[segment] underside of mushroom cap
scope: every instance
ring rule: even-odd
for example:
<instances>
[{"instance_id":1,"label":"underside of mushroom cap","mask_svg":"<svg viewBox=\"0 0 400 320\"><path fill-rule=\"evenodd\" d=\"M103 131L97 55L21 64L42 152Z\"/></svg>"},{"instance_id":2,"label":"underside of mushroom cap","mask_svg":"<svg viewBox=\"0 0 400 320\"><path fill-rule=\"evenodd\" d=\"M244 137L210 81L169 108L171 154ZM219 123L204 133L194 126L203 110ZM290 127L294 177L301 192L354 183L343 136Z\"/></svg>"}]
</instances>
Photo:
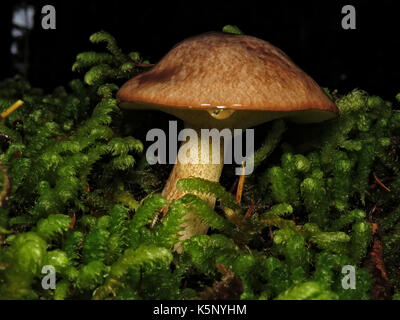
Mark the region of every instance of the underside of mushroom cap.
<instances>
[{"instance_id":1,"label":"underside of mushroom cap","mask_svg":"<svg viewBox=\"0 0 400 320\"><path fill-rule=\"evenodd\" d=\"M139 109L144 108L158 109L175 115L186 121L197 124L214 118L218 126L237 126L245 116L250 118L247 124L239 127L246 127L281 117L289 117L296 121L305 122L318 122L334 117L339 110L321 89L315 81L299 68L279 49L265 41L251 36L211 32L187 39L178 44L150 70L131 79L122 86L117 95L122 107ZM195 110L188 115L187 109Z\"/></svg>"}]
</instances>

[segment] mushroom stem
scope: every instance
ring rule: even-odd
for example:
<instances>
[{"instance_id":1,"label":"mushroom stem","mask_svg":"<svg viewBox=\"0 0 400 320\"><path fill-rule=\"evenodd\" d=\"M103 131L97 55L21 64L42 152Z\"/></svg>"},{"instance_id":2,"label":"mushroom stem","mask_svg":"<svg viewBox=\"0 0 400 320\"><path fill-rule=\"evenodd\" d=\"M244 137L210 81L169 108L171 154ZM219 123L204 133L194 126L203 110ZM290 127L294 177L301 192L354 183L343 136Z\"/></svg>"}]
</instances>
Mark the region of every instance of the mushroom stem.
<instances>
[{"instance_id":1,"label":"mushroom stem","mask_svg":"<svg viewBox=\"0 0 400 320\"><path fill-rule=\"evenodd\" d=\"M177 189L176 184L180 179L192 177L196 177L206 179L211 181L218 182L221 175L224 163L224 154L223 145L219 139L213 139L208 136L202 136L199 128L196 131L197 139L190 138L183 142L179 150L177 162L174 167L161 194L166 197L169 202L178 199L183 196L186 192ZM208 227L202 223L196 214L190 213L183 218L187 221L182 225L183 229L180 234L180 241L175 245L175 249L179 254L181 251L181 242L197 234L206 234ZM210 208L214 208L216 199L212 195L196 194L209 204ZM181 161L184 156L186 160L182 163ZM213 160L213 152L215 152ZM207 153L207 146L208 148L208 156Z\"/></svg>"}]
</instances>

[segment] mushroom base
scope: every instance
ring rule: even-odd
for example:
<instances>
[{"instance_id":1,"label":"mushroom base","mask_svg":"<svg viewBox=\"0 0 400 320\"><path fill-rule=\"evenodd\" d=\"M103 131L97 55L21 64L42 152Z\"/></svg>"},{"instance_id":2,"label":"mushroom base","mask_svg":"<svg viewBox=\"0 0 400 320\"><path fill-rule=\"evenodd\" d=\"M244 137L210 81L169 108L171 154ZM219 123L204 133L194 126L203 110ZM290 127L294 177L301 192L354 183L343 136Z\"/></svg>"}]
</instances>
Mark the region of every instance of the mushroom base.
<instances>
[{"instance_id":1,"label":"mushroom base","mask_svg":"<svg viewBox=\"0 0 400 320\"><path fill-rule=\"evenodd\" d=\"M196 130L198 139L194 141L189 139L183 143L178 153L178 159L170 175L162 192L162 195L167 198L169 202L178 199L186 193L177 189L176 184L180 179L192 177L196 177L209 180L215 182L219 181L222 171L224 163L223 144L219 141L215 141L209 137L205 138L200 135L200 130ZM182 225L183 229L180 234L180 241L175 245L175 249L179 254L182 251L181 242L197 234L204 234L208 231L208 226L202 223L196 214L190 213L184 217L185 223ZM195 194L200 198L207 202L212 209L214 208L216 199L213 196L201 194ZM208 162L201 159L202 152L204 151L204 146L209 146L209 152ZM212 163L212 151L219 147L219 161L213 161L219 163ZM179 161L179 154L188 151L186 164ZM194 154L190 154L189 150L198 150Z\"/></svg>"}]
</instances>

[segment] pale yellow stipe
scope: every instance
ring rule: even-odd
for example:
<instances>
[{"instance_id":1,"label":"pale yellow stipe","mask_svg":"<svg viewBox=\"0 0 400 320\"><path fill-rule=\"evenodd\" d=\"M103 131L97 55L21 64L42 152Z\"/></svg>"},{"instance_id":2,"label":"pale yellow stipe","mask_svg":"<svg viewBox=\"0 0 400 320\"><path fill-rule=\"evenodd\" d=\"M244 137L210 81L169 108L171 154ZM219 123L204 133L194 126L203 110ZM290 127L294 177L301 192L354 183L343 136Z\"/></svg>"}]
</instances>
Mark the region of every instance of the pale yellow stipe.
<instances>
[{"instance_id":1,"label":"pale yellow stipe","mask_svg":"<svg viewBox=\"0 0 400 320\"><path fill-rule=\"evenodd\" d=\"M4 119L5 118L20 107L20 106L24 104L25 103L21 100L19 100L16 102L10 107L5 111L1 113L1 117Z\"/></svg>"}]
</instances>

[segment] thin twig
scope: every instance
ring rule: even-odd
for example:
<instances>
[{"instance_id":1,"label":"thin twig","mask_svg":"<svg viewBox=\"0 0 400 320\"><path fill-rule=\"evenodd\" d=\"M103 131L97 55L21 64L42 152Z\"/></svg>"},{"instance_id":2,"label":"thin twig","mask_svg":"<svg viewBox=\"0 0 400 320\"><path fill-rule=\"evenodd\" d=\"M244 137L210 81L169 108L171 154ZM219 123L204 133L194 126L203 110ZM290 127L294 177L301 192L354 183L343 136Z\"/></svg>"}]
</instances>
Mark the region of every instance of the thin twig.
<instances>
[{"instance_id":1,"label":"thin twig","mask_svg":"<svg viewBox=\"0 0 400 320\"><path fill-rule=\"evenodd\" d=\"M239 179L238 186L237 185L236 200L239 205L241 202L242 195L243 191L244 182L245 178L245 173L244 175L245 170L244 166L244 162L242 162L242 173Z\"/></svg>"},{"instance_id":2,"label":"thin twig","mask_svg":"<svg viewBox=\"0 0 400 320\"><path fill-rule=\"evenodd\" d=\"M391 191L388 187L384 185L382 181L376 176L375 172L373 172L373 175L376 182L384 189L389 192L391 192Z\"/></svg>"},{"instance_id":3,"label":"thin twig","mask_svg":"<svg viewBox=\"0 0 400 320\"><path fill-rule=\"evenodd\" d=\"M0 114L0 120L2 120L6 118L9 115L16 110L25 103L21 100L19 100L16 102L5 111Z\"/></svg>"},{"instance_id":4,"label":"thin twig","mask_svg":"<svg viewBox=\"0 0 400 320\"><path fill-rule=\"evenodd\" d=\"M245 214L245 218L246 218L250 217L254 210L255 204L254 200L252 198L251 200L251 204Z\"/></svg>"}]
</instances>

